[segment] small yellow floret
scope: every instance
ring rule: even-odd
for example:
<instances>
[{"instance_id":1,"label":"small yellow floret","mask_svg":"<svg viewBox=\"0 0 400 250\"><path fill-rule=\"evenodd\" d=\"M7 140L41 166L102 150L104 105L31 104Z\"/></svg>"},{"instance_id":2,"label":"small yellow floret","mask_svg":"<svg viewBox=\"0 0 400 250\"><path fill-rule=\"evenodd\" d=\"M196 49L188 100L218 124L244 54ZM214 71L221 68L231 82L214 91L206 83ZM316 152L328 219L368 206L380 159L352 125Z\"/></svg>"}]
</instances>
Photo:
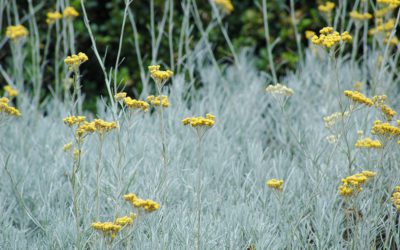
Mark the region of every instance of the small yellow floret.
<instances>
[{"instance_id":1,"label":"small yellow floret","mask_svg":"<svg viewBox=\"0 0 400 250\"><path fill-rule=\"evenodd\" d=\"M282 190L283 190L284 181L282 180L275 179L271 179L266 182L266 185L270 188L281 191Z\"/></svg>"},{"instance_id":2,"label":"small yellow floret","mask_svg":"<svg viewBox=\"0 0 400 250\"><path fill-rule=\"evenodd\" d=\"M127 97L127 93L125 92L120 92L114 95L114 99L117 101L122 101Z\"/></svg>"},{"instance_id":3,"label":"small yellow floret","mask_svg":"<svg viewBox=\"0 0 400 250\"><path fill-rule=\"evenodd\" d=\"M62 18L63 16L60 12L56 11L54 12L49 12L45 15L47 16L46 21L47 24L50 25L54 23L58 20Z\"/></svg>"},{"instance_id":4,"label":"small yellow floret","mask_svg":"<svg viewBox=\"0 0 400 250\"><path fill-rule=\"evenodd\" d=\"M4 87L4 91L9 95L7 96L14 97L18 96L19 93L18 90L15 89L9 85L7 85Z\"/></svg>"},{"instance_id":5,"label":"small yellow floret","mask_svg":"<svg viewBox=\"0 0 400 250\"><path fill-rule=\"evenodd\" d=\"M70 6L64 9L63 14L64 18L67 18L71 19L75 18L79 16L79 14L75 8Z\"/></svg>"},{"instance_id":6,"label":"small yellow floret","mask_svg":"<svg viewBox=\"0 0 400 250\"><path fill-rule=\"evenodd\" d=\"M234 11L234 7L231 1L232 0L212 0L214 1L216 5L220 6L225 13L229 14Z\"/></svg>"},{"instance_id":7,"label":"small yellow floret","mask_svg":"<svg viewBox=\"0 0 400 250\"><path fill-rule=\"evenodd\" d=\"M335 7L335 3L328 1L324 4L322 4L318 6L318 10L323 13L328 13L332 12L332 11Z\"/></svg>"},{"instance_id":8,"label":"small yellow floret","mask_svg":"<svg viewBox=\"0 0 400 250\"><path fill-rule=\"evenodd\" d=\"M162 94L161 99L160 101L160 96L156 96L156 97L153 95L151 95L147 97L147 99L152 105L156 106L169 107L170 105L169 101L167 96L163 95Z\"/></svg>"}]
</instances>

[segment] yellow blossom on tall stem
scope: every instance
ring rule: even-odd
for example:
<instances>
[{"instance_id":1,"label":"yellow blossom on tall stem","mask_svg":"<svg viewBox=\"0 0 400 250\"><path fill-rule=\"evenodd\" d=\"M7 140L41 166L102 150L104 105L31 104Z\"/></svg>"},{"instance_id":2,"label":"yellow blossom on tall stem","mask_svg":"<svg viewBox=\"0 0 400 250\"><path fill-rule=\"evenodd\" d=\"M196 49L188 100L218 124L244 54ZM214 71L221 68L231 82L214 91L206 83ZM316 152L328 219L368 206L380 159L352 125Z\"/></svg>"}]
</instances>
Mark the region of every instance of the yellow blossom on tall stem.
<instances>
[{"instance_id":1,"label":"yellow blossom on tall stem","mask_svg":"<svg viewBox=\"0 0 400 250\"><path fill-rule=\"evenodd\" d=\"M198 211L197 218L197 249L201 249L201 219L202 201L201 197L202 191L202 181L203 177L202 176L203 152L203 148L202 146L204 137L207 131L215 125L215 116L209 113L204 117L201 116L197 117L187 117L182 120L182 124L185 126L192 127L196 133L198 141L198 148L197 152L198 156L197 177L197 207Z\"/></svg>"},{"instance_id":2,"label":"yellow blossom on tall stem","mask_svg":"<svg viewBox=\"0 0 400 250\"><path fill-rule=\"evenodd\" d=\"M162 89L166 82L172 77L174 73L170 70L168 70L164 71L160 70L160 65L152 65L148 67L150 74L151 78L154 80L158 94L159 101L163 102L163 99L162 93ZM157 107L160 124L161 145L162 149L162 156L164 168L164 176L166 175L166 171L168 164L168 155L165 134L164 119L163 108L164 104L163 106L159 106ZM167 102L164 102L165 103L169 104L168 99Z\"/></svg>"},{"instance_id":3,"label":"yellow blossom on tall stem","mask_svg":"<svg viewBox=\"0 0 400 250\"><path fill-rule=\"evenodd\" d=\"M63 12L63 17L69 19L73 19L79 16L79 14L75 8L70 6L68 7L66 7Z\"/></svg>"},{"instance_id":4,"label":"yellow blossom on tall stem","mask_svg":"<svg viewBox=\"0 0 400 250\"><path fill-rule=\"evenodd\" d=\"M22 25L16 25L14 26L8 26L6 30L6 36L14 42L16 42L21 39L25 38L29 33L27 29Z\"/></svg>"},{"instance_id":5,"label":"yellow blossom on tall stem","mask_svg":"<svg viewBox=\"0 0 400 250\"><path fill-rule=\"evenodd\" d=\"M152 200L146 199L148 200L144 200L139 198L134 194L130 193L123 196L123 198L127 201L131 203L131 205L137 209L143 209L144 211L149 213L159 210L160 206L158 203Z\"/></svg>"},{"instance_id":6,"label":"yellow blossom on tall stem","mask_svg":"<svg viewBox=\"0 0 400 250\"><path fill-rule=\"evenodd\" d=\"M54 12L48 12L46 15L47 19L46 17L46 22L48 25L52 25L53 24L58 20L62 18L63 18L63 16L60 12L56 11Z\"/></svg>"},{"instance_id":7,"label":"yellow blossom on tall stem","mask_svg":"<svg viewBox=\"0 0 400 250\"><path fill-rule=\"evenodd\" d=\"M281 191L283 190L284 181L283 180L271 179L267 181L266 184L268 187L276 190Z\"/></svg>"},{"instance_id":8,"label":"yellow blossom on tall stem","mask_svg":"<svg viewBox=\"0 0 400 250\"><path fill-rule=\"evenodd\" d=\"M76 106L77 104L78 106L78 113L82 113L82 100L81 93L80 78L80 74L79 69L80 65L89 60L88 56L85 53L81 52L77 53L79 54L74 54L65 58L64 62L68 67L69 71L73 74L73 91L71 99L72 99L72 112L75 112Z\"/></svg>"},{"instance_id":9,"label":"yellow blossom on tall stem","mask_svg":"<svg viewBox=\"0 0 400 250\"><path fill-rule=\"evenodd\" d=\"M3 97L1 98L0 99L0 121L8 117L12 116L17 117L21 116L21 112L18 109L11 106L9 106L9 104L10 100L8 98L4 97Z\"/></svg>"},{"instance_id":10,"label":"yellow blossom on tall stem","mask_svg":"<svg viewBox=\"0 0 400 250\"><path fill-rule=\"evenodd\" d=\"M339 44L344 43L348 43L352 41L352 36L346 31L341 34L339 32L335 31L334 31L332 27L326 27L320 30L320 36L316 35L312 37L312 43L316 45L317 45L330 49Z\"/></svg>"}]
</instances>

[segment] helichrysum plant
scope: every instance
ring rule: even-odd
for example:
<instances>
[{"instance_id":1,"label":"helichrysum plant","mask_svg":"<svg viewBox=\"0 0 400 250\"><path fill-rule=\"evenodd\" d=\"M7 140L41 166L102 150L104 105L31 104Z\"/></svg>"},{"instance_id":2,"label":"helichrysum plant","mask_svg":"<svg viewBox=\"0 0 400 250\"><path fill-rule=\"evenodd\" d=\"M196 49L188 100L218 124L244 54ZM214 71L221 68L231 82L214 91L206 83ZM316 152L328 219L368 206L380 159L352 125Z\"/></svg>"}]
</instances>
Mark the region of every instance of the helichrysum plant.
<instances>
[{"instance_id":1,"label":"helichrysum plant","mask_svg":"<svg viewBox=\"0 0 400 250\"><path fill-rule=\"evenodd\" d=\"M168 155L165 135L164 114L163 108L165 108L165 104L169 104L168 99L162 96L162 90L167 81L173 76L173 72L170 70L160 70L160 65L153 65L148 67L150 74L151 78L154 80L158 94L158 99L162 105L155 105L157 109L160 123L160 134L161 138L162 156L165 176L167 172L168 159ZM155 98L152 100L155 101Z\"/></svg>"},{"instance_id":2,"label":"helichrysum plant","mask_svg":"<svg viewBox=\"0 0 400 250\"><path fill-rule=\"evenodd\" d=\"M198 142L198 158L199 156L197 171L197 210L198 208L197 215L197 242L196 247L198 250L201 249L201 220L202 200L201 196L202 192L202 169L203 155L202 146L204 137L207 131L215 125L215 116L211 114L206 114L205 118L201 116L199 117L187 117L182 120L182 124L185 126L192 127L197 136Z\"/></svg>"},{"instance_id":3,"label":"helichrysum plant","mask_svg":"<svg viewBox=\"0 0 400 250\"><path fill-rule=\"evenodd\" d=\"M88 56L84 53L83 52L79 52L76 56L76 54L69 56L64 59L64 63L68 66L69 71L73 74L73 82L72 87L73 85L72 104L72 112L75 112L75 108L77 104L78 106L78 112L82 114L82 102L81 93L80 78L80 74L79 69L80 65L89 60Z\"/></svg>"}]
</instances>

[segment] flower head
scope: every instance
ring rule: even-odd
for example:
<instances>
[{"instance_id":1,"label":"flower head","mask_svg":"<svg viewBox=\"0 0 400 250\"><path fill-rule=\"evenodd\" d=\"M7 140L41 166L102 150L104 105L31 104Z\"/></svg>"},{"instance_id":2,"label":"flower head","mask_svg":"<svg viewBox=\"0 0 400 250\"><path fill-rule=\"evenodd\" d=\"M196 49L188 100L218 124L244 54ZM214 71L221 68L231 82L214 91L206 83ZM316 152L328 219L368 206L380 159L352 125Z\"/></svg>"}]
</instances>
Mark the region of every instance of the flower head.
<instances>
[{"instance_id":1,"label":"flower head","mask_svg":"<svg viewBox=\"0 0 400 250\"><path fill-rule=\"evenodd\" d=\"M28 34L28 30L22 25L17 25L13 26L8 26L6 30L6 35L7 37L15 42L19 40L20 39L25 38Z\"/></svg>"},{"instance_id":2,"label":"flower head","mask_svg":"<svg viewBox=\"0 0 400 250\"><path fill-rule=\"evenodd\" d=\"M204 117L188 117L182 120L182 124L185 126L190 126L195 129L196 132L200 140L203 137L209 128L213 127L215 124L215 116L211 114L206 114L206 116Z\"/></svg>"},{"instance_id":3,"label":"flower head","mask_svg":"<svg viewBox=\"0 0 400 250\"><path fill-rule=\"evenodd\" d=\"M346 31L341 34L339 32L335 31L334 31L332 27L326 27L320 30L320 36L316 35L312 37L312 43L329 49L340 43L340 42L347 43L352 41L352 36Z\"/></svg>"},{"instance_id":4,"label":"flower head","mask_svg":"<svg viewBox=\"0 0 400 250\"><path fill-rule=\"evenodd\" d=\"M345 92L344 90L344 95L354 102L356 103L363 104L367 106L373 106L374 104L374 103L371 99L364 96L364 95L357 91L353 91L347 90Z\"/></svg>"},{"instance_id":5,"label":"flower head","mask_svg":"<svg viewBox=\"0 0 400 250\"><path fill-rule=\"evenodd\" d=\"M389 137L396 137L400 136L400 128L397 127L392 125L389 123L383 123L379 120L376 120L372 128L372 134L384 136Z\"/></svg>"},{"instance_id":6,"label":"flower head","mask_svg":"<svg viewBox=\"0 0 400 250\"><path fill-rule=\"evenodd\" d=\"M219 6L225 13L229 14L234 11L234 7L231 1L232 0L213 0L215 4Z\"/></svg>"},{"instance_id":7,"label":"flower head","mask_svg":"<svg viewBox=\"0 0 400 250\"><path fill-rule=\"evenodd\" d=\"M11 106L9 106L9 99L5 97L1 97L3 98L0 98L0 114L3 114L7 116L13 116L18 117L22 115L18 109Z\"/></svg>"},{"instance_id":8,"label":"flower head","mask_svg":"<svg viewBox=\"0 0 400 250\"><path fill-rule=\"evenodd\" d=\"M398 212L400 212L400 186L396 186L395 189L395 190L392 195L391 199Z\"/></svg>"},{"instance_id":9,"label":"flower head","mask_svg":"<svg viewBox=\"0 0 400 250\"><path fill-rule=\"evenodd\" d=\"M46 17L46 23L49 25L53 24L58 20L62 18L63 16L60 12L56 11L54 12L48 12L46 15L47 19Z\"/></svg>"},{"instance_id":10,"label":"flower head","mask_svg":"<svg viewBox=\"0 0 400 250\"><path fill-rule=\"evenodd\" d=\"M14 89L12 86L8 85L7 85L3 88L4 90L8 95L10 97L14 97L18 96L19 93L18 90Z\"/></svg>"},{"instance_id":11,"label":"flower head","mask_svg":"<svg viewBox=\"0 0 400 250\"><path fill-rule=\"evenodd\" d=\"M360 13L356 11L351 11L353 12L349 12L351 13L349 14L352 19L358 21L363 21L368 20L372 18L372 14L365 12L367 13Z\"/></svg>"},{"instance_id":12,"label":"flower head","mask_svg":"<svg viewBox=\"0 0 400 250\"><path fill-rule=\"evenodd\" d=\"M309 40L315 35L317 34L315 32L310 30L306 30L305 32L305 36L307 40Z\"/></svg>"},{"instance_id":13,"label":"flower head","mask_svg":"<svg viewBox=\"0 0 400 250\"><path fill-rule=\"evenodd\" d=\"M169 107L170 103L169 105L168 97L164 95L160 96L155 96L151 95L147 97L147 99L152 105L157 106L165 107Z\"/></svg>"},{"instance_id":14,"label":"flower head","mask_svg":"<svg viewBox=\"0 0 400 250\"><path fill-rule=\"evenodd\" d=\"M267 181L266 184L268 187L276 190L281 191L283 190L284 181L282 180L275 179L271 179Z\"/></svg>"},{"instance_id":15,"label":"flower head","mask_svg":"<svg viewBox=\"0 0 400 250\"><path fill-rule=\"evenodd\" d=\"M69 67L69 69L72 73L72 71L76 71L78 70L80 65L85 62L88 61L88 58L86 54L82 52L79 52L77 55L73 54L75 55L68 56L68 57L64 59L65 65L66 63Z\"/></svg>"},{"instance_id":16,"label":"flower head","mask_svg":"<svg viewBox=\"0 0 400 250\"><path fill-rule=\"evenodd\" d=\"M159 90L165 85L166 81L172 77L174 73L172 71L168 70L164 71L160 70L160 65L153 65L148 67L151 76L156 83L157 86Z\"/></svg>"},{"instance_id":17,"label":"flower head","mask_svg":"<svg viewBox=\"0 0 400 250\"><path fill-rule=\"evenodd\" d=\"M94 123L96 129L95 131L101 134L104 134L112 130L117 128L118 127L117 122L113 121L114 122L107 122L101 119L96 119L95 118Z\"/></svg>"},{"instance_id":18,"label":"flower head","mask_svg":"<svg viewBox=\"0 0 400 250\"><path fill-rule=\"evenodd\" d=\"M318 6L318 10L323 13L328 14L326 13L331 13L332 11L335 7L335 3L328 1L324 4L322 4Z\"/></svg>"},{"instance_id":19,"label":"flower head","mask_svg":"<svg viewBox=\"0 0 400 250\"><path fill-rule=\"evenodd\" d=\"M134 109L141 110L147 112L149 107L149 104L147 102L134 99L130 98L131 97L127 97L123 99L124 104L129 108L127 109Z\"/></svg>"},{"instance_id":20,"label":"flower head","mask_svg":"<svg viewBox=\"0 0 400 250\"><path fill-rule=\"evenodd\" d=\"M362 185L366 183L369 179L374 177L375 175L376 177L376 173L371 171L363 171L363 172L352 175L342 179L342 184L339 188L339 194L345 197L349 197L356 194L360 193L363 190Z\"/></svg>"},{"instance_id":21,"label":"flower head","mask_svg":"<svg viewBox=\"0 0 400 250\"><path fill-rule=\"evenodd\" d=\"M112 222L96 222L91 224L92 228L103 233L104 236L109 237L112 239L110 240L114 240L118 232L121 230L122 226L114 223Z\"/></svg>"},{"instance_id":22,"label":"flower head","mask_svg":"<svg viewBox=\"0 0 400 250\"><path fill-rule=\"evenodd\" d=\"M129 202L136 208L138 209L142 209L146 212L153 212L159 209L160 207L160 206L157 202L150 200L144 200L139 198L134 194L130 193L123 196L124 199Z\"/></svg>"},{"instance_id":23,"label":"flower head","mask_svg":"<svg viewBox=\"0 0 400 250\"><path fill-rule=\"evenodd\" d=\"M73 19L79 16L79 14L75 8L70 6L64 9L63 14L64 18Z\"/></svg>"},{"instance_id":24,"label":"flower head","mask_svg":"<svg viewBox=\"0 0 400 250\"><path fill-rule=\"evenodd\" d=\"M355 145L356 148L382 148L382 145L380 141L378 140L373 140L370 138L366 138L364 139L358 140Z\"/></svg>"},{"instance_id":25,"label":"flower head","mask_svg":"<svg viewBox=\"0 0 400 250\"><path fill-rule=\"evenodd\" d=\"M127 96L127 93L125 92L120 92L114 95L114 99L119 102L124 100Z\"/></svg>"},{"instance_id":26,"label":"flower head","mask_svg":"<svg viewBox=\"0 0 400 250\"><path fill-rule=\"evenodd\" d=\"M292 96L294 92L293 89L290 88L278 83L278 84L273 85L269 85L266 89L266 93L267 92L276 96L276 95L287 96Z\"/></svg>"}]
</instances>

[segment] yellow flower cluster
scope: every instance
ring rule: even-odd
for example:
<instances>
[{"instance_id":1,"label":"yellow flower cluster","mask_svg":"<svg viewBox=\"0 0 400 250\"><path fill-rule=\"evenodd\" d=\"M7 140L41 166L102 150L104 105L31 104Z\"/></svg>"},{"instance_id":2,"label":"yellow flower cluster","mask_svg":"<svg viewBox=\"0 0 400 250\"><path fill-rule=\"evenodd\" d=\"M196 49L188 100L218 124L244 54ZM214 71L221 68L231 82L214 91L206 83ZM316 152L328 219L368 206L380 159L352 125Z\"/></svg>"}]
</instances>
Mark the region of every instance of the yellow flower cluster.
<instances>
[{"instance_id":1,"label":"yellow flower cluster","mask_svg":"<svg viewBox=\"0 0 400 250\"><path fill-rule=\"evenodd\" d=\"M400 5L400 0L377 0L377 3L386 4L391 6L392 7L396 7Z\"/></svg>"},{"instance_id":2,"label":"yellow flower cluster","mask_svg":"<svg viewBox=\"0 0 400 250\"><path fill-rule=\"evenodd\" d=\"M3 98L0 98L0 114L4 113L5 114L10 116L14 116L17 117L21 116L21 114L19 110L13 107L9 106L9 99L5 97L1 97Z\"/></svg>"},{"instance_id":3,"label":"yellow flower cluster","mask_svg":"<svg viewBox=\"0 0 400 250\"><path fill-rule=\"evenodd\" d=\"M10 97L14 97L18 96L19 93L18 90L14 89L12 86L8 85L7 84L4 88L4 90L7 94Z\"/></svg>"},{"instance_id":4,"label":"yellow flower cluster","mask_svg":"<svg viewBox=\"0 0 400 250\"><path fill-rule=\"evenodd\" d=\"M173 76L173 72L169 70L164 71L160 70L160 65L152 65L154 66L149 66L148 68L150 72L152 78L157 82L163 82L167 80Z\"/></svg>"},{"instance_id":5,"label":"yellow flower cluster","mask_svg":"<svg viewBox=\"0 0 400 250\"><path fill-rule=\"evenodd\" d=\"M125 92L120 92L114 95L114 99L119 102L124 100L127 96L127 93Z\"/></svg>"},{"instance_id":6,"label":"yellow flower cluster","mask_svg":"<svg viewBox=\"0 0 400 250\"><path fill-rule=\"evenodd\" d=\"M372 128L372 133L376 135L391 136L400 136L400 128L394 126L389 123L383 123L379 120L376 120Z\"/></svg>"},{"instance_id":7,"label":"yellow flower cluster","mask_svg":"<svg viewBox=\"0 0 400 250\"><path fill-rule=\"evenodd\" d=\"M137 216L136 214L132 213L128 216L125 216L117 218L116 217L115 224L122 226L124 226L133 224L133 222Z\"/></svg>"},{"instance_id":8,"label":"yellow flower cluster","mask_svg":"<svg viewBox=\"0 0 400 250\"><path fill-rule=\"evenodd\" d=\"M148 111L149 104L147 102L134 99L130 98L131 97L127 97L123 99L123 101L128 108L131 109L140 109L146 112Z\"/></svg>"},{"instance_id":9,"label":"yellow flower cluster","mask_svg":"<svg viewBox=\"0 0 400 250\"><path fill-rule=\"evenodd\" d=\"M278 83L278 84L273 85L269 85L266 89L266 93L267 92L274 95L291 96L295 93L294 92L293 89L290 88Z\"/></svg>"},{"instance_id":10,"label":"yellow flower cluster","mask_svg":"<svg viewBox=\"0 0 400 250\"><path fill-rule=\"evenodd\" d=\"M395 34L390 40L390 32L388 32L386 38L384 39L384 43L387 44L389 43L390 45L397 46L399 44L399 40L397 36Z\"/></svg>"},{"instance_id":11,"label":"yellow flower cluster","mask_svg":"<svg viewBox=\"0 0 400 250\"><path fill-rule=\"evenodd\" d=\"M368 98L361 93L357 91L346 90L345 92L344 90L344 95L353 101L353 102L363 104L367 106L373 106L374 104L374 102L369 98Z\"/></svg>"},{"instance_id":12,"label":"yellow flower cluster","mask_svg":"<svg viewBox=\"0 0 400 250\"><path fill-rule=\"evenodd\" d=\"M125 195L124 194L124 199L132 204L135 208L139 209L142 208L147 212L152 212L158 210L160 207L158 203L154 201L150 200L144 200L139 198L134 194L130 193Z\"/></svg>"},{"instance_id":13,"label":"yellow flower cluster","mask_svg":"<svg viewBox=\"0 0 400 250\"><path fill-rule=\"evenodd\" d=\"M71 116L67 117L63 119L64 123L70 127L72 127L74 125L78 125L78 126L86 121L86 117L84 116Z\"/></svg>"},{"instance_id":14,"label":"yellow flower cluster","mask_svg":"<svg viewBox=\"0 0 400 250\"><path fill-rule=\"evenodd\" d=\"M54 12L49 12L46 14L47 18L46 19L46 23L49 25L53 24L58 20L62 18L63 16L60 12L56 11Z\"/></svg>"},{"instance_id":15,"label":"yellow flower cluster","mask_svg":"<svg viewBox=\"0 0 400 250\"><path fill-rule=\"evenodd\" d=\"M320 34L319 36L315 35L312 37L312 43L328 48L331 48L336 45L340 43L341 41L345 43L353 41L352 40L352 36L346 31L341 34L339 32L335 31L334 31L332 27L324 27L324 28L320 30Z\"/></svg>"},{"instance_id":16,"label":"yellow flower cluster","mask_svg":"<svg viewBox=\"0 0 400 250\"><path fill-rule=\"evenodd\" d=\"M376 173L371 171L363 171L363 172L349 176L341 180L343 184L339 187L339 194L345 197L348 197L358 193L362 191L363 190L361 186L370 178L376 176Z\"/></svg>"},{"instance_id":17,"label":"yellow flower cluster","mask_svg":"<svg viewBox=\"0 0 400 250\"><path fill-rule=\"evenodd\" d=\"M151 104L155 106L159 106L161 105L163 107L169 107L170 104L169 103L168 97L164 95L161 96L161 100L160 101L160 96L154 97L156 96L151 95L147 97L147 99Z\"/></svg>"},{"instance_id":18,"label":"yellow flower cluster","mask_svg":"<svg viewBox=\"0 0 400 250\"><path fill-rule=\"evenodd\" d=\"M305 32L305 36L308 41L310 39L315 35L317 34L315 32L310 30L306 30Z\"/></svg>"},{"instance_id":19,"label":"yellow flower cluster","mask_svg":"<svg viewBox=\"0 0 400 250\"><path fill-rule=\"evenodd\" d=\"M326 13L330 13L335 7L335 3L328 1L324 4L322 4L318 6L318 10L321 12Z\"/></svg>"},{"instance_id":20,"label":"yellow flower cluster","mask_svg":"<svg viewBox=\"0 0 400 250\"><path fill-rule=\"evenodd\" d=\"M92 228L98 231L102 232L105 237L111 237L111 240L114 240L116 236L121 230L124 226L131 225L132 225L137 216L136 214L132 213L128 216L127 216L116 218L114 222L96 222L91 224Z\"/></svg>"},{"instance_id":21,"label":"yellow flower cluster","mask_svg":"<svg viewBox=\"0 0 400 250\"><path fill-rule=\"evenodd\" d=\"M340 121L346 117L347 117L351 114L350 113L349 111L345 111L344 113L338 112L336 112L329 116L327 116L323 118L325 125L326 128L331 128L339 121Z\"/></svg>"},{"instance_id":22,"label":"yellow flower cluster","mask_svg":"<svg viewBox=\"0 0 400 250\"><path fill-rule=\"evenodd\" d=\"M266 185L270 188L281 191L283 190L284 181L283 180L271 179L266 182Z\"/></svg>"},{"instance_id":23,"label":"yellow flower cluster","mask_svg":"<svg viewBox=\"0 0 400 250\"><path fill-rule=\"evenodd\" d=\"M73 144L72 143L68 143L63 146L63 151L66 152L70 150L72 148Z\"/></svg>"},{"instance_id":24,"label":"yellow flower cluster","mask_svg":"<svg viewBox=\"0 0 400 250\"><path fill-rule=\"evenodd\" d=\"M231 1L232 0L214 0L215 4L221 7L222 9L225 13L229 14L234 11L234 7Z\"/></svg>"},{"instance_id":25,"label":"yellow flower cluster","mask_svg":"<svg viewBox=\"0 0 400 250\"><path fill-rule=\"evenodd\" d=\"M195 128L198 127L204 127L209 128L214 126L215 122L215 116L211 114L206 114L206 117L189 117L182 120L183 125L187 126L188 125L189 125Z\"/></svg>"},{"instance_id":26,"label":"yellow flower cluster","mask_svg":"<svg viewBox=\"0 0 400 250\"><path fill-rule=\"evenodd\" d=\"M116 224L112 222L94 222L96 223L92 223L92 228L96 230L100 231L106 236L111 237L112 240L114 240L118 232L121 230L122 226Z\"/></svg>"},{"instance_id":27,"label":"yellow flower cluster","mask_svg":"<svg viewBox=\"0 0 400 250\"><path fill-rule=\"evenodd\" d=\"M75 71L78 70L79 66L83 63L89 60L86 54L82 52L79 52L78 55L74 55L68 56L68 57L64 59L65 65L66 63L69 67L70 72L71 71Z\"/></svg>"},{"instance_id":28,"label":"yellow flower cluster","mask_svg":"<svg viewBox=\"0 0 400 250\"><path fill-rule=\"evenodd\" d=\"M395 189L394 193L392 195L391 199L394 205L399 212L400 212L400 186L396 186Z\"/></svg>"},{"instance_id":29,"label":"yellow flower cluster","mask_svg":"<svg viewBox=\"0 0 400 250\"><path fill-rule=\"evenodd\" d=\"M27 36L28 34L28 30L22 25L16 25L14 26L8 26L6 30L6 37L7 37L15 42L16 41L21 38L23 38Z\"/></svg>"},{"instance_id":30,"label":"yellow flower cluster","mask_svg":"<svg viewBox=\"0 0 400 250\"><path fill-rule=\"evenodd\" d=\"M384 95L373 96L372 100L374 103L375 107L381 111L385 116L388 121L391 121L396 114L397 114L395 111L385 104L385 99L386 101L387 97L388 96Z\"/></svg>"},{"instance_id":31,"label":"yellow flower cluster","mask_svg":"<svg viewBox=\"0 0 400 250\"><path fill-rule=\"evenodd\" d=\"M70 127L76 125L76 135L78 140L83 139L84 136L92 133L97 132L101 135L110 131L117 128L118 126L116 122L107 122L103 120L99 119L95 119L94 121L90 122L86 121L86 117L84 116L70 116L63 119L64 123Z\"/></svg>"},{"instance_id":32,"label":"yellow flower cluster","mask_svg":"<svg viewBox=\"0 0 400 250\"><path fill-rule=\"evenodd\" d=\"M370 138L366 138L364 139L358 140L355 145L356 148L381 148L382 146L381 142L378 140L373 140Z\"/></svg>"},{"instance_id":33,"label":"yellow flower cluster","mask_svg":"<svg viewBox=\"0 0 400 250\"><path fill-rule=\"evenodd\" d=\"M76 9L70 6L64 9L63 14L64 18L68 18L72 19L79 16L79 14Z\"/></svg>"},{"instance_id":34,"label":"yellow flower cluster","mask_svg":"<svg viewBox=\"0 0 400 250\"><path fill-rule=\"evenodd\" d=\"M375 12L375 17L378 18L384 17L386 15L394 9L396 7L390 6L379 10L377 10Z\"/></svg>"},{"instance_id":35,"label":"yellow flower cluster","mask_svg":"<svg viewBox=\"0 0 400 250\"><path fill-rule=\"evenodd\" d=\"M365 12L367 13L360 13L356 11L352 11L351 13L350 11L350 17L355 20L359 21L363 21L368 20L372 18L372 14Z\"/></svg>"},{"instance_id":36,"label":"yellow flower cluster","mask_svg":"<svg viewBox=\"0 0 400 250\"><path fill-rule=\"evenodd\" d=\"M369 30L369 34L372 35L373 35L379 32L384 31L390 31L394 28L395 24L395 19L391 19L387 22L376 26L376 27Z\"/></svg>"},{"instance_id":37,"label":"yellow flower cluster","mask_svg":"<svg viewBox=\"0 0 400 250\"><path fill-rule=\"evenodd\" d=\"M117 122L113 121L114 122L107 122L101 119L96 119L93 121L96 129L96 133L97 132L101 134L104 134L112 130L117 128L118 127Z\"/></svg>"}]
</instances>

